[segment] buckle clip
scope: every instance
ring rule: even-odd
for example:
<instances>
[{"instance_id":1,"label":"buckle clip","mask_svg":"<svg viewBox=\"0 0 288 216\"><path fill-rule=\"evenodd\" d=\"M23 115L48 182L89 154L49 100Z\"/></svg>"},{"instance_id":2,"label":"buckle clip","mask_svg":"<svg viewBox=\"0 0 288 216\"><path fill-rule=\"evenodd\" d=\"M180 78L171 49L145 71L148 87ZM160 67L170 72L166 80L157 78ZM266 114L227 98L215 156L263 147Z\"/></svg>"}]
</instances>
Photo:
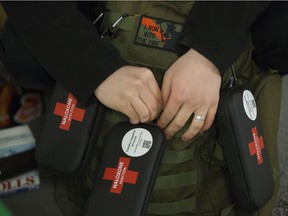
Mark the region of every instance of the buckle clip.
<instances>
[{"instance_id":1,"label":"buckle clip","mask_svg":"<svg viewBox=\"0 0 288 216\"><path fill-rule=\"evenodd\" d=\"M115 28L122 19L130 15L125 14L122 14L116 21L108 26L106 32L105 32L99 37L103 38L107 38L109 40L113 39L111 38L116 38L118 35L120 31L120 29L115 29Z\"/></svg>"}]
</instances>

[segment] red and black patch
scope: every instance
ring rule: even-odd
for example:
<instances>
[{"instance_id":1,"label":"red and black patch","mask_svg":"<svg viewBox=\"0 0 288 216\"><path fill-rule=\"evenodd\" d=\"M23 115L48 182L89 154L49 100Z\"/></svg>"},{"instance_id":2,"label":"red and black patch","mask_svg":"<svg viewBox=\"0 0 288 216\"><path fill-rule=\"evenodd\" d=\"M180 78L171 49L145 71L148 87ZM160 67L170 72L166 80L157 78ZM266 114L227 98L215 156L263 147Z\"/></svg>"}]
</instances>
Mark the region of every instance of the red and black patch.
<instances>
[{"instance_id":1,"label":"red and black patch","mask_svg":"<svg viewBox=\"0 0 288 216\"><path fill-rule=\"evenodd\" d=\"M140 21L138 26L138 30L136 35L134 43L137 45L141 45L149 47L154 48L165 50L173 50L177 39L179 38L182 30L182 24L177 23L152 17L145 16L141 16Z\"/></svg>"}]
</instances>

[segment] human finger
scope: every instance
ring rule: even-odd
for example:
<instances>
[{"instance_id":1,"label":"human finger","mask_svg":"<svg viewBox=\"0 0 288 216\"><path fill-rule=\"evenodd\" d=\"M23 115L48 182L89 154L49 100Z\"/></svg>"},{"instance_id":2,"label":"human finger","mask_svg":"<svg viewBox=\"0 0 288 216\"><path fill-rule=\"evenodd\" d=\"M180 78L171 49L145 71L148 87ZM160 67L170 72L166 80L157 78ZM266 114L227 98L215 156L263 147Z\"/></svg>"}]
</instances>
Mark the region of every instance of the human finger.
<instances>
[{"instance_id":1,"label":"human finger","mask_svg":"<svg viewBox=\"0 0 288 216\"><path fill-rule=\"evenodd\" d=\"M187 130L186 130L182 136L182 140L185 141L187 141L191 139L200 131L203 126L206 119L206 115L207 111L195 111L193 115L193 118L191 123Z\"/></svg>"},{"instance_id":2,"label":"human finger","mask_svg":"<svg viewBox=\"0 0 288 216\"><path fill-rule=\"evenodd\" d=\"M183 105L179 110L174 118L169 124L166 128L164 132L165 132L167 140L168 139L169 139L183 127L186 123L190 117L192 113L190 107Z\"/></svg>"},{"instance_id":3,"label":"human finger","mask_svg":"<svg viewBox=\"0 0 288 216\"><path fill-rule=\"evenodd\" d=\"M180 103L176 103L172 100L168 100L167 104L164 109L160 117L157 122L157 125L161 128L166 128L166 127L172 120L177 113L180 108L182 104Z\"/></svg>"},{"instance_id":4,"label":"human finger","mask_svg":"<svg viewBox=\"0 0 288 216\"><path fill-rule=\"evenodd\" d=\"M147 104L148 108L153 110L153 112L151 116L150 120L153 120L160 112L162 108L162 96L160 88L156 80L153 75L153 77L147 81L147 85L153 96L154 96L150 103L148 102L150 104ZM147 101L151 101L149 100L144 100Z\"/></svg>"},{"instance_id":5,"label":"human finger","mask_svg":"<svg viewBox=\"0 0 288 216\"><path fill-rule=\"evenodd\" d=\"M200 132L201 132L205 131L209 129L213 123L215 119L217 110L217 106L213 106L215 107L210 108L208 112L207 113L205 121L201 129L200 128Z\"/></svg>"},{"instance_id":6,"label":"human finger","mask_svg":"<svg viewBox=\"0 0 288 216\"><path fill-rule=\"evenodd\" d=\"M133 124L138 124L140 121L139 115L138 114L132 106L131 104L127 106L124 106L126 107L122 110L116 110L120 112L121 112L127 116L128 116L129 120L130 118L130 123Z\"/></svg>"},{"instance_id":7,"label":"human finger","mask_svg":"<svg viewBox=\"0 0 288 216\"><path fill-rule=\"evenodd\" d=\"M138 115L140 122L147 122L149 120L150 116L149 110L145 103L142 100L139 96L137 97L135 97L131 98L131 105L134 109Z\"/></svg>"},{"instance_id":8,"label":"human finger","mask_svg":"<svg viewBox=\"0 0 288 216\"><path fill-rule=\"evenodd\" d=\"M149 117L147 121L151 121L151 120L155 119L158 114L159 110L158 104L157 100L153 94L148 88L146 91L141 91L139 95L140 98L145 105L148 109L149 113Z\"/></svg>"}]
</instances>

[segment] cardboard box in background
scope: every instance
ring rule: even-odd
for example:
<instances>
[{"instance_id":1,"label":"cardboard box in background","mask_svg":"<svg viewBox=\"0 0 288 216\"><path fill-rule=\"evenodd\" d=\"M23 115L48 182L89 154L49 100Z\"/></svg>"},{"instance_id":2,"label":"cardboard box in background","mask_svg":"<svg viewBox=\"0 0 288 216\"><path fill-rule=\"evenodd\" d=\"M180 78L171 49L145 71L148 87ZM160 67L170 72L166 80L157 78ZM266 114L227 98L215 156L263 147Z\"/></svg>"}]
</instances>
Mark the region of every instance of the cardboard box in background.
<instances>
[{"instance_id":1,"label":"cardboard box in background","mask_svg":"<svg viewBox=\"0 0 288 216\"><path fill-rule=\"evenodd\" d=\"M38 188L40 184L40 180L38 171L36 167L36 161L35 166L31 166L31 162L33 159L30 154L26 158L21 157L17 162L17 154L19 155L24 152L35 149L36 143L31 131L28 125L20 125L0 130L0 176L6 173L1 171L4 170L6 165L10 167L15 170L15 174L13 177L0 181L0 196L26 191ZM13 164L5 164L5 159L12 156L16 157ZM25 167L25 171L24 173L20 170L18 170L17 163L22 165L26 163L30 167ZM4 163L1 163L1 160L4 161Z\"/></svg>"},{"instance_id":2,"label":"cardboard box in background","mask_svg":"<svg viewBox=\"0 0 288 216\"><path fill-rule=\"evenodd\" d=\"M21 89L6 70L0 62L0 196L13 194L38 188L40 184L40 180L39 175L34 157L34 151L36 144L35 139L28 125L28 123L36 119L42 115L43 109L42 93L38 91L26 90Z\"/></svg>"}]
</instances>

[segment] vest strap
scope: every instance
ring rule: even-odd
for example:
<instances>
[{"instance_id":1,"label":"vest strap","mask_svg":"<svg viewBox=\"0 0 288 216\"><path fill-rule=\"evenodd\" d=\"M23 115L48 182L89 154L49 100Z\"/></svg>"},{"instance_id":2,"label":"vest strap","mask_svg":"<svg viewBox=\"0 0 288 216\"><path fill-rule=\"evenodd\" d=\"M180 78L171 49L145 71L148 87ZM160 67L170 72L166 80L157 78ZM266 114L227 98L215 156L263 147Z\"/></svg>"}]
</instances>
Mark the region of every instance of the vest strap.
<instances>
[{"instance_id":1,"label":"vest strap","mask_svg":"<svg viewBox=\"0 0 288 216\"><path fill-rule=\"evenodd\" d=\"M168 189L172 189L182 187L193 185L196 185L197 183L197 172L194 170L192 171L181 173L171 175L161 176L157 177L156 181L154 185L154 190Z\"/></svg>"},{"instance_id":2,"label":"vest strap","mask_svg":"<svg viewBox=\"0 0 288 216\"><path fill-rule=\"evenodd\" d=\"M160 203L150 203L148 209L148 214L159 215L175 215L180 213L192 211L196 209L196 199L197 198L194 197L190 198L176 202Z\"/></svg>"},{"instance_id":3,"label":"vest strap","mask_svg":"<svg viewBox=\"0 0 288 216\"><path fill-rule=\"evenodd\" d=\"M195 148L191 147L182 151L180 151L166 150L164 154L162 159L162 163L167 164L178 164L189 161L190 160L194 159L194 156Z\"/></svg>"}]
</instances>

